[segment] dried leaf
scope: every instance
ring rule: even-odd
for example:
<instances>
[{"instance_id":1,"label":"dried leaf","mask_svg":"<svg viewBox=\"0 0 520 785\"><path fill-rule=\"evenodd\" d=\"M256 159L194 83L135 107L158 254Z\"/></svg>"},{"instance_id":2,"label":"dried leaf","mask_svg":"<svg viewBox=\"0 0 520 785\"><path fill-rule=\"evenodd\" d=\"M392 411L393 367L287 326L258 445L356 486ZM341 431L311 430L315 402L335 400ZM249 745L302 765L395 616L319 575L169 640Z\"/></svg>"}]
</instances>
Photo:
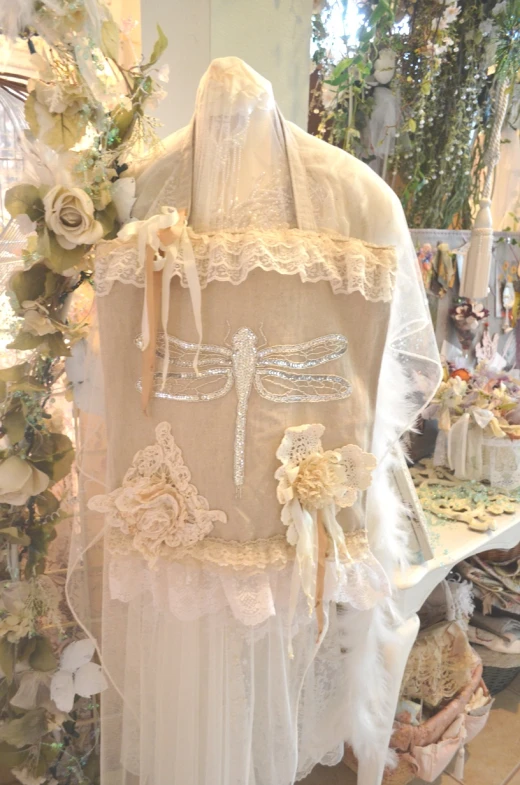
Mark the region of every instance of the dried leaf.
<instances>
[{"instance_id":1,"label":"dried leaf","mask_svg":"<svg viewBox=\"0 0 520 785\"><path fill-rule=\"evenodd\" d=\"M8 368L0 369L0 380L8 382L17 382L21 381L26 374L29 368L29 363L21 363L21 364L14 366Z\"/></svg>"},{"instance_id":2,"label":"dried leaf","mask_svg":"<svg viewBox=\"0 0 520 785\"><path fill-rule=\"evenodd\" d=\"M79 264L90 246L84 245L78 246L72 249L64 249L57 241L55 235L51 232L45 231L39 239L39 245L38 250L44 256L47 261L47 266L56 273L60 273Z\"/></svg>"},{"instance_id":3,"label":"dried leaf","mask_svg":"<svg viewBox=\"0 0 520 785\"><path fill-rule=\"evenodd\" d=\"M120 33L119 27L113 20L109 20L102 23L101 32L102 46L102 50L105 55L113 60L117 61L119 57Z\"/></svg>"},{"instance_id":4,"label":"dried leaf","mask_svg":"<svg viewBox=\"0 0 520 785\"><path fill-rule=\"evenodd\" d=\"M0 540L3 539L12 544L18 544L16 545L26 546L30 544L30 538L25 534L15 527L13 526L0 529Z\"/></svg>"},{"instance_id":5,"label":"dried leaf","mask_svg":"<svg viewBox=\"0 0 520 785\"><path fill-rule=\"evenodd\" d=\"M28 184L20 184L12 187L6 192L5 199L5 206L9 213L13 218L19 215L27 215L31 221L35 221L41 218L44 210L42 201L36 186Z\"/></svg>"},{"instance_id":6,"label":"dried leaf","mask_svg":"<svg viewBox=\"0 0 520 785\"><path fill-rule=\"evenodd\" d=\"M69 113L49 114L52 119L52 126L43 134L42 141L56 151L62 151L71 149L81 140L85 133L88 121L87 115L77 111Z\"/></svg>"},{"instance_id":7,"label":"dried leaf","mask_svg":"<svg viewBox=\"0 0 520 785\"><path fill-rule=\"evenodd\" d=\"M11 443L15 444L21 441L24 437L27 424L23 410L21 406L17 405L6 412L2 419L2 428L6 433Z\"/></svg>"},{"instance_id":8,"label":"dried leaf","mask_svg":"<svg viewBox=\"0 0 520 785\"><path fill-rule=\"evenodd\" d=\"M62 356L67 357L71 356L71 351L69 346L64 341L62 333L54 333L46 336L46 341L48 348L49 354L54 357Z\"/></svg>"},{"instance_id":9,"label":"dried leaf","mask_svg":"<svg viewBox=\"0 0 520 785\"><path fill-rule=\"evenodd\" d=\"M16 645L14 643L10 643L4 636L0 640L0 668L8 682L11 682L13 677L15 664Z\"/></svg>"},{"instance_id":10,"label":"dried leaf","mask_svg":"<svg viewBox=\"0 0 520 785\"><path fill-rule=\"evenodd\" d=\"M49 271L45 264L39 262L27 270L15 273L9 280L9 288L15 296L17 301L20 306L25 300L37 300L45 291L45 285L46 277Z\"/></svg>"},{"instance_id":11,"label":"dried leaf","mask_svg":"<svg viewBox=\"0 0 520 785\"><path fill-rule=\"evenodd\" d=\"M52 649L49 639L42 636L35 637L36 644L33 652L29 657L29 663L32 668L36 670L45 672L57 669L58 661L52 650Z\"/></svg>"},{"instance_id":12,"label":"dried leaf","mask_svg":"<svg viewBox=\"0 0 520 785\"><path fill-rule=\"evenodd\" d=\"M47 490L35 497L35 503L37 507L38 511L41 516L46 516L51 515L59 509L59 501L51 491Z\"/></svg>"},{"instance_id":13,"label":"dried leaf","mask_svg":"<svg viewBox=\"0 0 520 785\"><path fill-rule=\"evenodd\" d=\"M32 350L39 346L45 339L45 336L35 336L29 333L23 332L21 331L11 343L7 345L7 349L14 349L22 351Z\"/></svg>"},{"instance_id":14,"label":"dried leaf","mask_svg":"<svg viewBox=\"0 0 520 785\"><path fill-rule=\"evenodd\" d=\"M152 65L156 63L162 55L166 49L168 44L168 40L164 33L159 25L157 25L157 29L158 37L154 46L148 65Z\"/></svg>"},{"instance_id":15,"label":"dried leaf","mask_svg":"<svg viewBox=\"0 0 520 785\"><path fill-rule=\"evenodd\" d=\"M0 741L3 741L17 748L21 748L31 744L36 744L47 732L46 712L44 708L39 708L29 711L20 718L11 720L0 726Z\"/></svg>"}]
</instances>

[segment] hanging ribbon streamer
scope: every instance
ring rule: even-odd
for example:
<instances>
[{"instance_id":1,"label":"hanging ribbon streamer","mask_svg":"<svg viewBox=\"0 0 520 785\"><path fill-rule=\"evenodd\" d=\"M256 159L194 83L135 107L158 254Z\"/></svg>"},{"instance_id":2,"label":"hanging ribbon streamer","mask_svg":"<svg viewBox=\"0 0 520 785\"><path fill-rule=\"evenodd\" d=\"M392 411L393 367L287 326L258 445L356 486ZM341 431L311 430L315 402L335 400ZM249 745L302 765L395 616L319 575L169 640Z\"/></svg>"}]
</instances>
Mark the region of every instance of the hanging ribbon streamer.
<instances>
[{"instance_id":1,"label":"hanging ribbon streamer","mask_svg":"<svg viewBox=\"0 0 520 785\"><path fill-rule=\"evenodd\" d=\"M146 220L132 222L124 226L117 235L124 243L137 239L138 260L140 267L144 270L145 284L145 292L142 322L143 377L142 384L142 402L145 412L152 392L155 367L155 355L157 335L157 317L160 309L162 331L165 337L162 370L162 390L166 381L169 363L169 344L167 337L170 301L170 285L177 264L181 261L184 269L189 290L194 319L199 339L198 347L194 362L194 370L198 373L198 358L202 341L202 318L201 289L195 257L186 224L186 211L177 212L174 208L163 207L161 213ZM182 250L179 258L179 246Z\"/></svg>"}]
</instances>

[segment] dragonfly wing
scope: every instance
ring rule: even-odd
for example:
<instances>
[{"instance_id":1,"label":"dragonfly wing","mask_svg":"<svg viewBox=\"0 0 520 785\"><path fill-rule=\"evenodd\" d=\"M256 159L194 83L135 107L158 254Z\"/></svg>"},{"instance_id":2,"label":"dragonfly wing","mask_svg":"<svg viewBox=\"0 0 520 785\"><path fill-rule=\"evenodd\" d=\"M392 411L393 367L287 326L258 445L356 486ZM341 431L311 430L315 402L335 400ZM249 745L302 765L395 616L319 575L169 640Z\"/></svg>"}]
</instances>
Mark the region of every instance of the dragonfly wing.
<instances>
[{"instance_id":1,"label":"dragonfly wing","mask_svg":"<svg viewBox=\"0 0 520 785\"><path fill-rule=\"evenodd\" d=\"M346 399L350 396L352 391L350 383L342 377L333 375L305 374L292 373L273 369L258 369L255 375L255 388L262 397L272 401L282 403L305 402L323 402Z\"/></svg>"},{"instance_id":2,"label":"dragonfly wing","mask_svg":"<svg viewBox=\"0 0 520 785\"><path fill-rule=\"evenodd\" d=\"M158 373L154 374L153 396L173 400L193 402L214 400L227 394L233 386L233 375L231 369L215 368L202 371L198 374L193 372L179 373L168 373L163 389L162 374ZM141 390L143 386L140 379L137 384L137 389Z\"/></svg>"},{"instance_id":3,"label":"dragonfly wing","mask_svg":"<svg viewBox=\"0 0 520 785\"><path fill-rule=\"evenodd\" d=\"M225 347L203 344L192 343L183 341L173 336L169 336L162 332L157 335L156 350L156 355L160 358L164 358L167 341L169 348L169 364L173 366L188 367L193 367L196 355L198 350L198 360L197 364L199 368L210 366L221 367L231 367L231 351ZM140 334L135 341L138 347L142 349L142 337Z\"/></svg>"},{"instance_id":4,"label":"dragonfly wing","mask_svg":"<svg viewBox=\"0 0 520 785\"><path fill-rule=\"evenodd\" d=\"M340 334L331 334L300 344L272 346L258 351L257 367L272 366L289 369L309 369L339 358L347 352L348 340Z\"/></svg>"}]
</instances>

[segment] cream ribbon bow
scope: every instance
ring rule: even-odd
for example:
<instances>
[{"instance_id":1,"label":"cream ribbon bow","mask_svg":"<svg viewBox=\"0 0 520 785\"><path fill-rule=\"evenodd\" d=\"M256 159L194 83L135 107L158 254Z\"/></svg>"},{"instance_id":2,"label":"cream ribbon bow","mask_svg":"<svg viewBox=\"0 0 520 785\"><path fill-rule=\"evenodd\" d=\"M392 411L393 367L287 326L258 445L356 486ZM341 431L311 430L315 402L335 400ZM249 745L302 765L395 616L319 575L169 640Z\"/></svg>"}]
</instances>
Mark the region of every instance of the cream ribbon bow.
<instances>
[{"instance_id":1,"label":"cream ribbon bow","mask_svg":"<svg viewBox=\"0 0 520 785\"><path fill-rule=\"evenodd\" d=\"M129 222L119 231L118 236L124 243L137 239L138 262L145 275L145 294L142 321L142 349L144 353L143 389L143 407L146 408L153 384L153 374L155 362L156 324L156 296L158 287L160 294L161 325L166 338L170 303L170 285L176 263L179 259L179 248L188 285L195 323L199 338L199 350L202 340L201 289L195 257L187 229L186 211L178 211L174 208L162 207L160 213L146 220ZM169 342L165 340L162 374L162 390L165 386L169 362ZM157 288L154 274L163 272ZM194 368L197 373L198 349L194 362Z\"/></svg>"}]
</instances>

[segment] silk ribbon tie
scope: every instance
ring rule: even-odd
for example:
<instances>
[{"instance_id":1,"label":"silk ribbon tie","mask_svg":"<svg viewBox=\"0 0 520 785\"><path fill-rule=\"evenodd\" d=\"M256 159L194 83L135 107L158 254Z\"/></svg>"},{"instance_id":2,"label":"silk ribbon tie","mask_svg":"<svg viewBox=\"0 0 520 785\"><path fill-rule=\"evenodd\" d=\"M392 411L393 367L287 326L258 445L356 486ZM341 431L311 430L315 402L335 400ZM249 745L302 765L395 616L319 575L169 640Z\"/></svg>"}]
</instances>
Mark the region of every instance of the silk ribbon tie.
<instances>
[{"instance_id":1,"label":"silk ribbon tie","mask_svg":"<svg viewBox=\"0 0 520 785\"><path fill-rule=\"evenodd\" d=\"M187 229L186 210L178 211L174 208L162 207L161 213L143 221L134 221L124 226L117 235L124 242L137 241L138 261L140 268L144 270L145 292L142 320L143 375L142 384L142 407L146 410L152 391L154 378L158 312L160 306L161 326L165 337L162 370L162 389L164 389L169 365L169 343L167 339L167 332L170 304L170 284L175 271L175 266L180 262L184 268L189 291L194 319L199 339L198 346L194 361L194 370L198 373L198 360L202 338L201 289L194 252Z\"/></svg>"}]
</instances>

